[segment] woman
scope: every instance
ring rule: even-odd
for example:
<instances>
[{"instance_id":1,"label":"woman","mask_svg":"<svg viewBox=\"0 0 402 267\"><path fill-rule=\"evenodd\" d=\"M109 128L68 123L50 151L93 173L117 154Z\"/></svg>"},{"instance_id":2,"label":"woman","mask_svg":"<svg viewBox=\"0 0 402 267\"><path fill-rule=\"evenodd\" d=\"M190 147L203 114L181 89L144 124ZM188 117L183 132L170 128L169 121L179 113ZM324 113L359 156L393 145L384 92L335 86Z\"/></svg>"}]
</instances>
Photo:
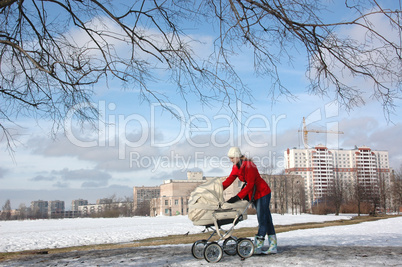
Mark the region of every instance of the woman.
<instances>
[{"instance_id":1,"label":"woman","mask_svg":"<svg viewBox=\"0 0 402 267\"><path fill-rule=\"evenodd\" d=\"M233 164L232 172L229 176L223 183L223 188L224 190L232 184L237 178L246 184L238 194L227 201L229 203L234 203L241 200L247 200L251 199L254 191L254 185L256 189L254 195L254 203L257 213L257 217L259 225L257 234L254 241L255 249L255 254L272 254L277 253L277 241L274 227L273 225L271 213L269 207L271 196L271 190L267 183L262 179L255 164L250 160L244 157L238 147L231 147L228 153L228 156ZM265 235L268 235L269 247L267 251L262 250L265 238Z\"/></svg>"}]
</instances>

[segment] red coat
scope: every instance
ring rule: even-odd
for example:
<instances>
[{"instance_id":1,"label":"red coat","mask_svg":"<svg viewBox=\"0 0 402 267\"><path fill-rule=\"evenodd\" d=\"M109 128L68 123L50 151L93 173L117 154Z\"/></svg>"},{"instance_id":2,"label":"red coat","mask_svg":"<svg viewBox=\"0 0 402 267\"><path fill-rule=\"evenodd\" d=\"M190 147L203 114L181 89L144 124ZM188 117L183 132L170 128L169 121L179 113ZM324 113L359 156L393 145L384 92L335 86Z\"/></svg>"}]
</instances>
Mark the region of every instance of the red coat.
<instances>
[{"instance_id":1,"label":"red coat","mask_svg":"<svg viewBox=\"0 0 402 267\"><path fill-rule=\"evenodd\" d=\"M264 196L270 194L271 190L267 183L262 179L255 164L251 161L246 160L242 162L240 169L235 165L233 165L232 171L228 178L223 182L223 189L225 189L231 185L238 177L240 181L248 183L237 195L242 199L248 195L250 200L253 193L254 185L256 185L256 192L254 198L256 200Z\"/></svg>"}]
</instances>

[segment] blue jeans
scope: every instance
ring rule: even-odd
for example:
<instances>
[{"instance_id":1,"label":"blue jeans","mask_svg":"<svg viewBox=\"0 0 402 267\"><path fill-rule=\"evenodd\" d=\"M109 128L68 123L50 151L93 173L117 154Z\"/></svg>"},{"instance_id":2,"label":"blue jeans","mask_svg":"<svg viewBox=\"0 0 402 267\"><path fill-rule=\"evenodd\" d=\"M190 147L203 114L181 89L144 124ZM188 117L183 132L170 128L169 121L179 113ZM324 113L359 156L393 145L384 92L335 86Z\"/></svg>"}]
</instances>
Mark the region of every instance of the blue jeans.
<instances>
[{"instance_id":1,"label":"blue jeans","mask_svg":"<svg viewBox=\"0 0 402 267\"><path fill-rule=\"evenodd\" d=\"M256 200L255 202L255 206L257 213L257 218L259 225L258 232L257 236L265 237L266 233L268 235L275 235L275 231L269 206L271 198L271 193L269 193L269 194L263 197Z\"/></svg>"}]
</instances>

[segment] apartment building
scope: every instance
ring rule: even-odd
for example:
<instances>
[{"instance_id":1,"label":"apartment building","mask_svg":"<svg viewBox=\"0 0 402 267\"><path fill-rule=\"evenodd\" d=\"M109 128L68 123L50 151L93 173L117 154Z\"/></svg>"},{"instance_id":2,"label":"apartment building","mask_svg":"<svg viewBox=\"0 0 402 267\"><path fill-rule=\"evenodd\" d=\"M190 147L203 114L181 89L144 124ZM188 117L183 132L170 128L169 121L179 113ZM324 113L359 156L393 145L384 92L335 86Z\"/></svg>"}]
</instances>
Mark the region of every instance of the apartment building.
<instances>
[{"instance_id":1,"label":"apartment building","mask_svg":"<svg viewBox=\"0 0 402 267\"><path fill-rule=\"evenodd\" d=\"M36 201L32 201L30 207L33 215L39 218L45 218L47 217L48 209L48 201L38 200Z\"/></svg>"},{"instance_id":2,"label":"apartment building","mask_svg":"<svg viewBox=\"0 0 402 267\"><path fill-rule=\"evenodd\" d=\"M48 201L48 214L49 218L55 218L64 217L65 207L65 203L64 201L56 200L54 201Z\"/></svg>"},{"instance_id":3,"label":"apartment building","mask_svg":"<svg viewBox=\"0 0 402 267\"><path fill-rule=\"evenodd\" d=\"M48 207L48 201L38 200L36 201L32 201L30 206L31 210L35 213L40 212L42 214L43 214L47 213Z\"/></svg>"},{"instance_id":4,"label":"apartment building","mask_svg":"<svg viewBox=\"0 0 402 267\"><path fill-rule=\"evenodd\" d=\"M72 210L74 212L78 211L78 208L79 206L88 205L88 200L80 199L76 199L78 200L73 200L71 204Z\"/></svg>"},{"instance_id":5,"label":"apartment building","mask_svg":"<svg viewBox=\"0 0 402 267\"><path fill-rule=\"evenodd\" d=\"M150 201L154 198L159 198L160 194L160 187L158 186L148 187L143 186L139 187L133 187L133 206L134 214L136 214L145 215L140 213L147 213L148 216L149 214L149 205Z\"/></svg>"},{"instance_id":6,"label":"apartment building","mask_svg":"<svg viewBox=\"0 0 402 267\"><path fill-rule=\"evenodd\" d=\"M64 210L65 212L65 206L64 201L57 200L51 201L38 200L36 201L32 201L30 207L32 214L38 218L42 217L43 218L48 218L59 217L63 216Z\"/></svg>"},{"instance_id":7,"label":"apartment building","mask_svg":"<svg viewBox=\"0 0 402 267\"><path fill-rule=\"evenodd\" d=\"M388 151L374 151L367 146L356 147L350 150L338 149L329 149L323 145L317 145L316 147L305 149L288 149L284 153L286 167L285 168L286 174L291 174L303 176L304 181L307 207L310 208L321 199L328 194L330 188L336 180L340 181L345 184L358 184L368 189L372 189L377 187L379 178L382 178L389 183L390 179L390 172L388 155Z\"/></svg>"}]
</instances>

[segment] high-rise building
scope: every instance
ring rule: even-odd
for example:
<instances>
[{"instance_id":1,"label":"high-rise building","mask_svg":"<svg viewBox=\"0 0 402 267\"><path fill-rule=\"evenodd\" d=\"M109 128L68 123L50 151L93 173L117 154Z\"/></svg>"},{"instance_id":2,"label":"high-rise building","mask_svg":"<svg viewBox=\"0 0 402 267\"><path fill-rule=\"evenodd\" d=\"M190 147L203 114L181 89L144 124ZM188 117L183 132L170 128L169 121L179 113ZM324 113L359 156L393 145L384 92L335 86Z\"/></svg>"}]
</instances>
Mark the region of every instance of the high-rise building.
<instances>
[{"instance_id":1,"label":"high-rise building","mask_svg":"<svg viewBox=\"0 0 402 267\"><path fill-rule=\"evenodd\" d=\"M158 198L160 195L160 187L158 186L148 187L143 186L139 187L134 187L133 190L133 209L136 214L147 215L149 215L149 202L154 198Z\"/></svg>"},{"instance_id":2,"label":"high-rise building","mask_svg":"<svg viewBox=\"0 0 402 267\"><path fill-rule=\"evenodd\" d=\"M38 200L36 201L32 201L30 207L33 215L37 217L35 218L46 218L48 214L48 201Z\"/></svg>"},{"instance_id":3,"label":"high-rise building","mask_svg":"<svg viewBox=\"0 0 402 267\"><path fill-rule=\"evenodd\" d=\"M78 207L84 205L88 205L88 200L80 199L76 199L78 200L72 200L72 201L71 205L72 209L73 212L77 212L78 211Z\"/></svg>"},{"instance_id":4,"label":"high-rise building","mask_svg":"<svg viewBox=\"0 0 402 267\"><path fill-rule=\"evenodd\" d=\"M65 202L64 201L56 200L54 201L48 201L48 212L49 218L60 217L64 217L65 206Z\"/></svg>"},{"instance_id":5,"label":"high-rise building","mask_svg":"<svg viewBox=\"0 0 402 267\"><path fill-rule=\"evenodd\" d=\"M300 175L304 178L306 198L306 205L310 208L328 194L335 181L340 181L345 184L357 184L368 190L377 190L379 178L384 178L388 183L390 179L390 171L387 151L374 151L365 146L355 148L350 150L338 149L329 149L323 145L319 145L313 148L303 149L292 148L294 149L287 149L284 154L285 158L285 172L288 174Z\"/></svg>"}]
</instances>

